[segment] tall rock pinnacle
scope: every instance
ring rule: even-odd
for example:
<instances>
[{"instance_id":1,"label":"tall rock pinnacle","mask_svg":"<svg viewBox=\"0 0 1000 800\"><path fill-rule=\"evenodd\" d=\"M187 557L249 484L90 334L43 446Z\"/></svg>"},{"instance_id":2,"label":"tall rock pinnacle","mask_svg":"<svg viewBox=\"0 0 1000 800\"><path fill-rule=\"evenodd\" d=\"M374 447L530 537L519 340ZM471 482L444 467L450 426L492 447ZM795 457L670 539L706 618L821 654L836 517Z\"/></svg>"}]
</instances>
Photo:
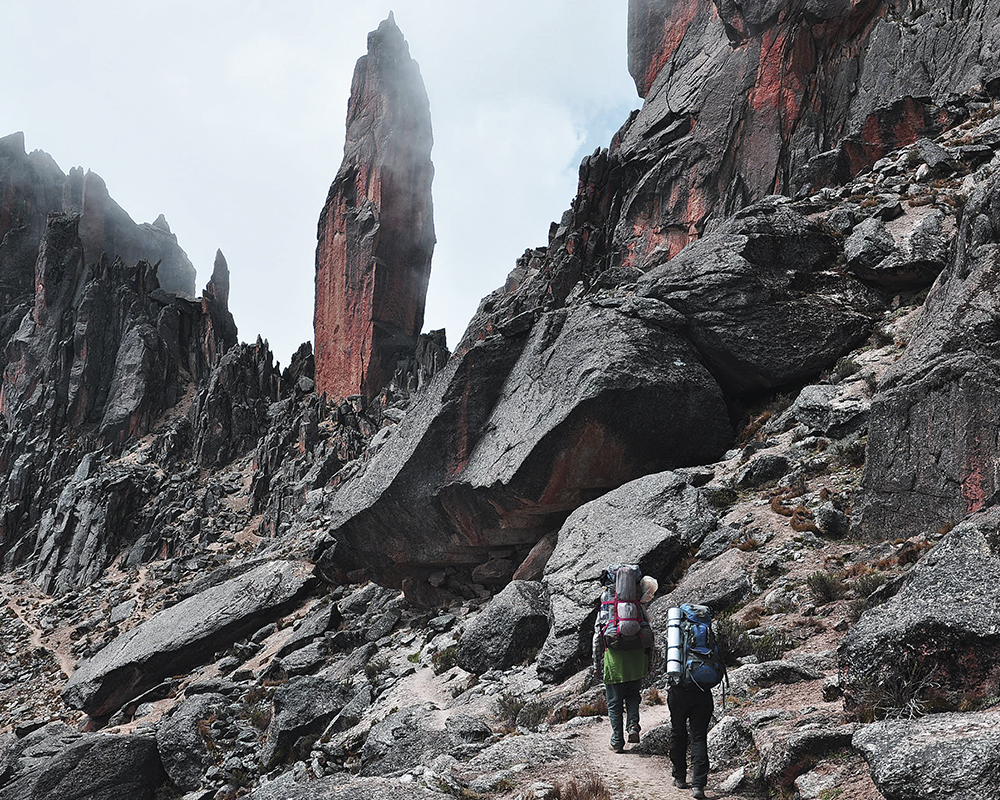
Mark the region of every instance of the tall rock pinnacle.
<instances>
[{"instance_id":1,"label":"tall rock pinnacle","mask_svg":"<svg viewBox=\"0 0 1000 800\"><path fill-rule=\"evenodd\" d=\"M391 14L368 38L368 54L357 61L348 108L345 156L319 219L316 258L314 329L317 391L340 397L362 394L372 397L392 375L398 354L412 350L423 323L425 297L435 239L431 195L433 168L430 158L432 139L429 104L417 63L410 58L407 44Z\"/></svg>"}]
</instances>

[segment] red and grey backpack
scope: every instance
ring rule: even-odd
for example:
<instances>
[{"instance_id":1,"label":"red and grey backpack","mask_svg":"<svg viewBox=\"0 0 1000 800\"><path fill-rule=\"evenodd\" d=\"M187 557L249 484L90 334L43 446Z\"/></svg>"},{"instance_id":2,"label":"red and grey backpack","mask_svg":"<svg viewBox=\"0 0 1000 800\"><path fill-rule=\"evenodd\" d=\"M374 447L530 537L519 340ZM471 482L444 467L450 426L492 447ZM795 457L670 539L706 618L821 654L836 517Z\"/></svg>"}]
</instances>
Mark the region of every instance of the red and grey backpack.
<instances>
[{"instance_id":1,"label":"red and grey backpack","mask_svg":"<svg viewBox=\"0 0 1000 800\"><path fill-rule=\"evenodd\" d=\"M603 590L599 615L600 630L608 648L626 650L652 647L654 640L653 633L639 602L639 583L643 576L638 566L633 564L608 565L602 575Z\"/></svg>"}]
</instances>

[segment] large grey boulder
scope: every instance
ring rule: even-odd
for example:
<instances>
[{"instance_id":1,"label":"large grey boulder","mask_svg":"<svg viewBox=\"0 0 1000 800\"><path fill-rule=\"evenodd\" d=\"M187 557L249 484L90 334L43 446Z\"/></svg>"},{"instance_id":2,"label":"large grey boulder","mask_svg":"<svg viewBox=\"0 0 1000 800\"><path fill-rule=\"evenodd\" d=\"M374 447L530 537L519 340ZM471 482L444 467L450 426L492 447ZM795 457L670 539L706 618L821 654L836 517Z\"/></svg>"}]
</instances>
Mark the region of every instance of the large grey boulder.
<instances>
[{"instance_id":1,"label":"large grey boulder","mask_svg":"<svg viewBox=\"0 0 1000 800\"><path fill-rule=\"evenodd\" d=\"M195 695L186 699L161 720L156 731L156 744L165 770L172 783L183 791L192 791L201 785L205 771L215 763L215 758L203 734L201 724L213 718L223 716L229 702L222 694L207 693Z\"/></svg>"},{"instance_id":2,"label":"large grey boulder","mask_svg":"<svg viewBox=\"0 0 1000 800\"><path fill-rule=\"evenodd\" d=\"M436 710L425 706L413 706L393 713L370 729L362 751L360 775L364 777L397 775L422 763L429 763L435 755L450 751L452 744L450 735L443 729L431 727L432 716L429 712Z\"/></svg>"},{"instance_id":3,"label":"large grey boulder","mask_svg":"<svg viewBox=\"0 0 1000 800\"><path fill-rule=\"evenodd\" d=\"M422 579L444 565L472 570L500 546L511 550L513 566L573 508L642 475L667 468L711 461L723 453L733 435L722 394L690 345L674 331L612 308L586 305L545 314L532 328L526 342L492 338L454 359L436 378L360 476L349 481L333 496L332 529L338 543L329 560L361 564L382 581L397 584L407 577Z\"/></svg>"},{"instance_id":4,"label":"large grey boulder","mask_svg":"<svg viewBox=\"0 0 1000 800\"><path fill-rule=\"evenodd\" d=\"M871 403L862 388L866 385L858 380L834 384L811 384L801 390L789 410L788 416L806 426L811 433L840 438L856 433L866 428L870 411Z\"/></svg>"},{"instance_id":5,"label":"large grey boulder","mask_svg":"<svg viewBox=\"0 0 1000 800\"><path fill-rule=\"evenodd\" d=\"M651 621L658 634L665 634L667 609L686 603L695 603L708 606L716 613L735 606L749 594L752 588L751 573L751 556L737 548L730 548L714 559L695 563L684 575L672 591L651 603L648 610Z\"/></svg>"},{"instance_id":6,"label":"large grey boulder","mask_svg":"<svg viewBox=\"0 0 1000 800\"><path fill-rule=\"evenodd\" d=\"M505 737L470 759L467 765L469 771L482 774L507 769L518 764L538 765L563 761L581 752L580 748L568 741L556 739L543 734L532 733L527 735Z\"/></svg>"},{"instance_id":7,"label":"large grey boulder","mask_svg":"<svg viewBox=\"0 0 1000 800\"><path fill-rule=\"evenodd\" d=\"M974 515L947 534L916 566L901 590L891 600L866 612L839 645L838 653L845 684L845 695L848 706L860 706L879 716L913 704L918 708L933 695L937 704L944 702L955 708L982 700L1000 676L1000 509L993 508Z\"/></svg>"},{"instance_id":8,"label":"large grey boulder","mask_svg":"<svg viewBox=\"0 0 1000 800\"><path fill-rule=\"evenodd\" d=\"M979 508L1000 488L996 464L1000 459L1000 441L981 432L994 429L1000 403L1000 356L995 321L1000 314L1000 301L994 289L1000 269L1000 174L994 175L968 202L957 239L955 259L929 293L907 349L882 380L872 404L860 506L861 530L866 536L880 540L929 532L952 525Z\"/></svg>"},{"instance_id":9,"label":"large grey boulder","mask_svg":"<svg viewBox=\"0 0 1000 800\"><path fill-rule=\"evenodd\" d=\"M894 290L929 286L947 264L956 231L955 219L947 216L940 210L928 205L906 209L900 217L886 225L879 218L870 218L856 226L844 245L849 271L863 280Z\"/></svg>"},{"instance_id":10,"label":"large grey boulder","mask_svg":"<svg viewBox=\"0 0 1000 800\"><path fill-rule=\"evenodd\" d=\"M478 616L465 626L456 653L458 665L468 672L481 674L492 669L505 669L523 661L527 656L540 648L548 633L548 597L543 583L530 581L512 581L488 603Z\"/></svg>"},{"instance_id":11,"label":"large grey boulder","mask_svg":"<svg viewBox=\"0 0 1000 800\"><path fill-rule=\"evenodd\" d=\"M166 778L153 737L138 735L81 734L60 723L53 723L13 743L13 747L4 754L0 770L0 800L151 800Z\"/></svg>"},{"instance_id":12,"label":"large grey boulder","mask_svg":"<svg viewBox=\"0 0 1000 800\"><path fill-rule=\"evenodd\" d=\"M253 570L187 599L158 613L143 623L115 639L92 658L79 665L61 694L69 707L81 709L93 716L105 716L157 684L165 677L190 670L233 642L248 635L285 613L310 589L314 582L310 565L304 562L277 561L263 564Z\"/></svg>"},{"instance_id":13,"label":"large grey boulder","mask_svg":"<svg viewBox=\"0 0 1000 800\"><path fill-rule=\"evenodd\" d=\"M554 681L568 674L584 655L589 657L593 623L601 590L600 574L608 564L638 563L643 571L659 580L669 573L679 558L717 526L717 519L702 492L688 483L683 475L672 472L662 472L635 480L576 510L560 529L558 543L546 566L543 582L549 591L552 623L548 637L537 659L539 675Z\"/></svg>"},{"instance_id":14,"label":"large grey boulder","mask_svg":"<svg viewBox=\"0 0 1000 800\"><path fill-rule=\"evenodd\" d=\"M816 374L865 340L883 304L877 295L854 279L834 271L839 250L832 235L779 202L768 201L744 210L719 230L689 245L675 257L655 266L640 280L638 294L658 300L681 314L687 322L687 334L712 374L728 392L769 389Z\"/></svg>"},{"instance_id":15,"label":"large grey boulder","mask_svg":"<svg viewBox=\"0 0 1000 800\"><path fill-rule=\"evenodd\" d=\"M302 737L319 736L330 722L350 700L353 693L351 687L343 682L317 676L296 676L277 688L272 699L273 715L259 756L263 770L270 770L275 764L291 755L304 760L309 752L294 752L295 745Z\"/></svg>"},{"instance_id":16,"label":"large grey boulder","mask_svg":"<svg viewBox=\"0 0 1000 800\"><path fill-rule=\"evenodd\" d=\"M861 727L853 736L853 746L864 754L877 787L887 800L993 800L1000 795L1000 712L977 714L944 713L913 720L884 721Z\"/></svg>"}]
</instances>

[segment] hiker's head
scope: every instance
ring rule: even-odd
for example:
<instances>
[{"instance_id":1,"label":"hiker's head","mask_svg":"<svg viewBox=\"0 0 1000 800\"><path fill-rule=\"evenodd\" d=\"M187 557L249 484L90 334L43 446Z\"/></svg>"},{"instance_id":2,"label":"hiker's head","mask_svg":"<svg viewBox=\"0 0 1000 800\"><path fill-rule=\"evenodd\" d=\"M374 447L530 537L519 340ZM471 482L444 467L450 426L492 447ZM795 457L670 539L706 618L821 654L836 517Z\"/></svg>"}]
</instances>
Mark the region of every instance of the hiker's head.
<instances>
[{"instance_id":1,"label":"hiker's head","mask_svg":"<svg viewBox=\"0 0 1000 800\"><path fill-rule=\"evenodd\" d=\"M639 585L640 591L640 602L644 604L650 602L658 589L658 581L650 576L644 576L641 580Z\"/></svg>"}]
</instances>

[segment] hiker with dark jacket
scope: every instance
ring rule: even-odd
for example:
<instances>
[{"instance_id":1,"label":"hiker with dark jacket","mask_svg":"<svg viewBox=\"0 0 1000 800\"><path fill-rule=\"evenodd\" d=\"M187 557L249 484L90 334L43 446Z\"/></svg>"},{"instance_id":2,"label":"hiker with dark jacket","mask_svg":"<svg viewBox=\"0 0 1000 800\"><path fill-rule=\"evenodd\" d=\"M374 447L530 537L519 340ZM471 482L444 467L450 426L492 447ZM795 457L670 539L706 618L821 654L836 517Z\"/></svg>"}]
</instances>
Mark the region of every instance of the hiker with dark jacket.
<instances>
[{"instance_id":1,"label":"hiker with dark jacket","mask_svg":"<svg viewBox=\"0 0 1000 800\"><path fill-rule=\"evenodd\" d=\"M648 673L651 662L651 646L644 648L640 646L624 649L607 646L606 635L609 621L606 614L599 613L594 627L593 644L594 667L596 679L604 682L609 716L612 732L610 747L614 752L624 753L626 730L629 743L639 744L641 727L639 720L640 692L642 681ZM637 608L645 624L645 612L642 605L652 599L658 587L657 580L647 576L638 581L641 594ZM614 586L607 586L602 597L602 609L614 602ZM623 711L625 718L623 726Z\"/></svg>"},{"instance_id":2,"label":"hiker with dark jacket","mask_svg":"<svg viewBox=\"0 0 1000 800\"><path fill-rule=\"evenodd\" d=\"M711 628L711 612L706 606L683 605L668 610L667 654L668 700L672 731L670 755L674 785L680 788L692 788L692 798L704 798L709 769L707 735L714 708L712 688L727 679L725 664ZM690 744L691 780L687 780L687 755Z\"/></svg>"}]
</instances>

